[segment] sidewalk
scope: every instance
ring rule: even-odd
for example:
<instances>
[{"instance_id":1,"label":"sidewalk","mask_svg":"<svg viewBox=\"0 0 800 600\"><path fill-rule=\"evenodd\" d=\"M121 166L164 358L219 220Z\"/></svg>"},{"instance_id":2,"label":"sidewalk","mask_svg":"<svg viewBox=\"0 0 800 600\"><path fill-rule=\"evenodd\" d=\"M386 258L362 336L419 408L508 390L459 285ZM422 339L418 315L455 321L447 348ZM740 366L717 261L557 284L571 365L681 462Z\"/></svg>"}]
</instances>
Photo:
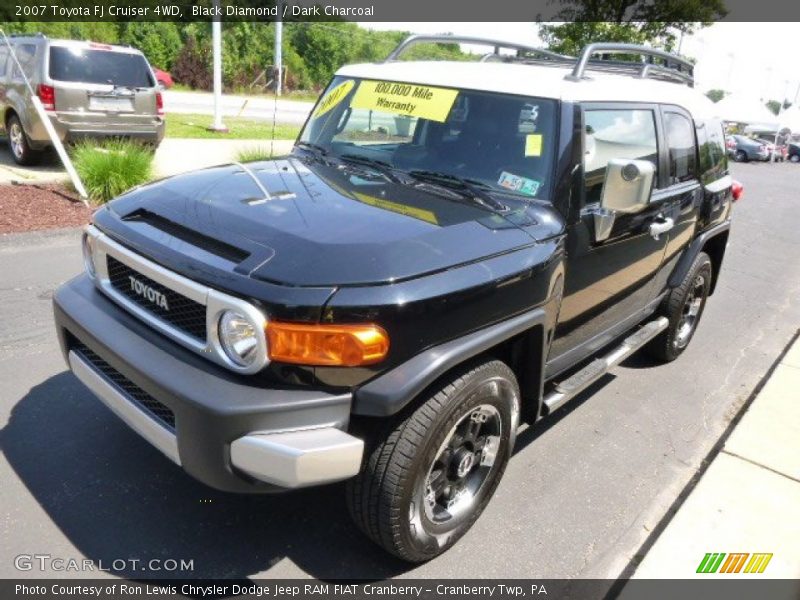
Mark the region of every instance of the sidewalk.
<instances>
[{"instance_id":1,"label":"sidewalk","mask_svg":"<svg viewBox=\"0 0 800 600\"><path fill-rule=\"evenodd\" d=\"M294 144L294 140L233 140L165 138L155 154L154 169L157 176L162 177L222 164L228 164L236 160L236 155L240 150L255 148L272 151L274 156L281 156L287 154Z\"/></svg>"},{"instance_id":2,"label":"sidewalk","mask_svg":"<svg viewBox=\"0 0 800 600\"><path fill-rule=\"evenodd\" d=\"M293 140L236 140L165 138L156 152L154 162L154 169L156 177L164 177L221 164L227 164L235 160L238 152L245 149L257 148L272 151L275 156L286 155L293 147ZM13 183L24 184L62 182L69 180L56 154L48 155L44 163L33 167L22 167L13 163L9 153L0 151L0 185Z\"/></svg>"},{"instance_id":3,"label":"sidewalk","mask_svg":"<svg viewBox=\"0 0 800 600\"><path fill-rule=\"evenodd\" d=\"M775 369L767 382L699 481L650 549L635 572L633 578L773 578L800 579L800 339L797 339ZM756 553L772 554L762 573L744 573ZM726 553L723 557L709 557L704 568L713 572L696 573L708 553ZM749 555L738 559L729 555L737 553Z\"/></svg>"}]
</instances>

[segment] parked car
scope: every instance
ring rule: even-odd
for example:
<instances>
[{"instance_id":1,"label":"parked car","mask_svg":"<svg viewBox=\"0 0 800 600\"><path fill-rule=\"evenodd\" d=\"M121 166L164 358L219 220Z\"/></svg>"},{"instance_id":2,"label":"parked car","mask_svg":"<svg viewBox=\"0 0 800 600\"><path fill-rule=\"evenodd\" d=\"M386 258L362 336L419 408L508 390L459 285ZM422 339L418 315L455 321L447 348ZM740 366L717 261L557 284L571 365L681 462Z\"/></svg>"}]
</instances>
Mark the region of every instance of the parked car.
<instances>
[{"instance_id":1,"label":"parked car","mask_svg":"<svg viewBox=\"0 0 800 600\"><path fill-rule=\"evenodd\" d=\"M157 84L161 86L164 89L168 89L175 85L170 73L162 70L158 68L154 68L154 73L156 78Z\"/></svg>"},{"instance_id":2,"label":"parked car","mask_svg":"<svg viewBox=\"0 0 800 600\"><path fill-rule=\"evenodd\" d=\"M550 416L635 351L645 349L660 361L674 361L687 349L716 285L727 244L733 202L742 192L729 173L721 121L715 119L713 104L691 84L692 65L679 57L627 44L593 44L577 59L531 59L536 49L488 39L490 46L523 50L524 59L475 62L421 62L392 60L417 42L476 43L474 37L410 37L384 63L345 66L336 73L314 108L290 156L272 161L220 166L170 178L135 189L97 211L82 240L86 272L60 287L54 295L55 320L63 353L74 374L132 428L190 474L213 487L234 492L275 492L344 480L349 510L358 527L375 542L406 561L426 561L450 547L471 527L493 495L513 451L518 425ZM665 58L671 66L642 72L641 64L590 60L597 52Z\"/></svg>"},{"instance_id":3,"label":"parked car","mask_svg":"<svg viewBox=\"0 0 800 600\"><path fill-rule=\"evenodd\" d=\"M729 139L733 141L732 145L727 146L729 155L737 162L758 161L769 161L771 156L771 152L767 144L740 134L733 134Z\"/></svg>"},{"instance_id":4,"label":"parked car","mask_svg":"<svg viewBox=\"0 0 800 600\"><path fill-rule=\"evenodd\" d=\"M7 132L10 150L15 161L20 164L35 164L39 159L42 151L52 143L35 107L23 73L41 102L59 138L65 143L84 138L124 137L138 139L157 146L164 136L163 102L150 66L141 52L131 48L90 42L50 39L42 35L10 37L10 43L22 68L22 73L5 45L0 48L0 124Z\"/></svg>"},{"instance_id":5,"label":"parked car","mask_svg":"<svg viewBox=\"0 0 800 600\"><path fill-rule=\"evenodd\" d=\"M788 154L788 150L786 144L779 143L776 147L774 140L769 140L762 138L755 138L756 141L766 146L769 157L768 160L773 160L773 150L774 152L774 162L783 162L786 158Z\"/></svg>"},{"instance_id":6,"label":"parked car","mask_svg":"<svg viewBox=\"0 0 800 600\"><path fill-rule=\"evenodd\" d=\"M787 155L788 160L794 163L800 162L800 144L792 142L788 144Z\"/></svg>"}]
</instances>

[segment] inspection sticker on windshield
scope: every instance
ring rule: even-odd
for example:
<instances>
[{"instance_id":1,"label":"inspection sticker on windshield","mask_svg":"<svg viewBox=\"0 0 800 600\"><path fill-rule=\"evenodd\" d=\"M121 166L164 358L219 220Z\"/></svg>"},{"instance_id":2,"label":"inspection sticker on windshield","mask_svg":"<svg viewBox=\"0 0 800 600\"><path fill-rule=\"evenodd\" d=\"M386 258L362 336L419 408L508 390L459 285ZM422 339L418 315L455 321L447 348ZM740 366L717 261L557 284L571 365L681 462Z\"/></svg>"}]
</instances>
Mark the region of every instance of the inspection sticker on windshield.
<instances>
[{"instance_id":1,"label":"inspection sticker on windshield","mask_svg":"<svg viewBox=\"0 0 800 600\"><path fill-rule=\"evenodd\" d=\"M353 87L355 83L354 80L346 80L334 87L322 98L312 116L312 118L316 118L324 114L333 108L338 104L346 97Z\"/></svg>"},{"instance_id":2,"label":"inspection sticker on windshield","mask_svg":"<svg viewBox=\"0 0 800 600\"><path fill-rule=\"evenodd\" d=\"M498 181L498 185L510 190L515 191L528 196L536 196L541 185L541 182L531 179L519 176L503 171Z\"/></svg>"},{"instance_id":3,"label":"inspection sticker on windshield","mask_svg":"<svg viewBox=\"0 0 800 600\"><path fill-rule=\"evenodd\" d=\"M541 156L542 150L542 140L543 142L542 134L526 134L525 152L525 156L531 156L536 157Z\"/></svg>"},{"instance_id":4,"label":"inspection sticker on windshield","mask_svg":"<svg viewBox=\"0 0 800 600\"><path fill-rule=\"evenodd\" d=\"M439 122L445 122L458 94L457 90L410 84L382 81L367 80L361 82L351 102L351 107L371 110L375 110L421 118Z\"/></svg>"}]
</instances>

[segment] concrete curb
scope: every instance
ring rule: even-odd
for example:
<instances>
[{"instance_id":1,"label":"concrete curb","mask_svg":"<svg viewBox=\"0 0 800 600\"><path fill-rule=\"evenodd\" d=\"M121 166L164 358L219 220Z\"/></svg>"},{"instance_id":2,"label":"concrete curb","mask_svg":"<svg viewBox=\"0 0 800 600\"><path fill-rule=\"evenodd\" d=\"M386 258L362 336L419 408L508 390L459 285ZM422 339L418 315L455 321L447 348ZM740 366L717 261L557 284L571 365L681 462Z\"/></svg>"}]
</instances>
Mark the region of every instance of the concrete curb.
<instances>
[{"instance_id":1,"label":"concrete curb","mask_svg":"<svg viewBox=\"0 0 800 600\"><path fill-rule=\"evenodd\" d=\"M765 383L722 444L717 454L644 557L634 574L633 578L770 578L795 579L800 577L800 339L796 338L776 364ZM772 555L762 573L745 573L753 555L761 553ZM697 572L705 555L726 553L714 572ZM739 568L730 554L748 554Z\"/></svg>"}]
</instances>

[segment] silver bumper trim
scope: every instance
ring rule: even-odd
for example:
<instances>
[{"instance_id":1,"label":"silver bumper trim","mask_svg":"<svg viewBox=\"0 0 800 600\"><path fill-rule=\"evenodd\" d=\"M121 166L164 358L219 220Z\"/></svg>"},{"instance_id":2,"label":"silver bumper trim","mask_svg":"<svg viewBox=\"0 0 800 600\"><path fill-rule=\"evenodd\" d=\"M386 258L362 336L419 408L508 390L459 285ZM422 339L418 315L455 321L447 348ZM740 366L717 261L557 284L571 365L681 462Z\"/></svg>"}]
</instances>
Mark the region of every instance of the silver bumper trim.
<instances>
[{"instance_id":1,"label":"silver bumper trim","mask_svg":"<svg viewBox=\"0 0 800 600\"><path fill-rule=\"evenodd\" d=\"M135 431L177 464L181 465L176 436L166 428L135 405L134 401L111 384L88 363L74 351L70 351L68 357L70 367L79 380L83 383L109 408L121 419Z\"/></svg>"},{"instance_id":2,"label":"silver bumper trim","mask_svg":"<svg viewBox=\"0 0 800 600\"><path fill-rule=\"evenodd\" d=\"M269 363L266 338L263 333L257 336L257 357L251 365L241 366L230 360L222 348L218 333L218 323L223 311L232 310L248 317L258 331L264 332L267 320L263 313L251 303L208 287L173 272L135 253L116 242L92 225L86 228L86 235L93 238L95 248L93 257L96 274L95 285L110 298L138 318L175 341L212 361L233 371L248 374L258 372ZM181 331L155 314L144 309L121 293L112 285L108 271L107 256L110 256L153 281L206 307L206 341L202 342Z\"/></svg>"},{"instance_id":3,"label":"silver bumper trim","mask_svg":"<svg viewBox=\"0 0 800 600\"><path fill-rule=\"evenodd\" d=\"M288 488L295 488L341 481L359 473L364 447L363 441L333 427L273 433L252 433L236 440L231 444L231 461L234 466L258 480Z\"/></svg>"}]
</instances>

